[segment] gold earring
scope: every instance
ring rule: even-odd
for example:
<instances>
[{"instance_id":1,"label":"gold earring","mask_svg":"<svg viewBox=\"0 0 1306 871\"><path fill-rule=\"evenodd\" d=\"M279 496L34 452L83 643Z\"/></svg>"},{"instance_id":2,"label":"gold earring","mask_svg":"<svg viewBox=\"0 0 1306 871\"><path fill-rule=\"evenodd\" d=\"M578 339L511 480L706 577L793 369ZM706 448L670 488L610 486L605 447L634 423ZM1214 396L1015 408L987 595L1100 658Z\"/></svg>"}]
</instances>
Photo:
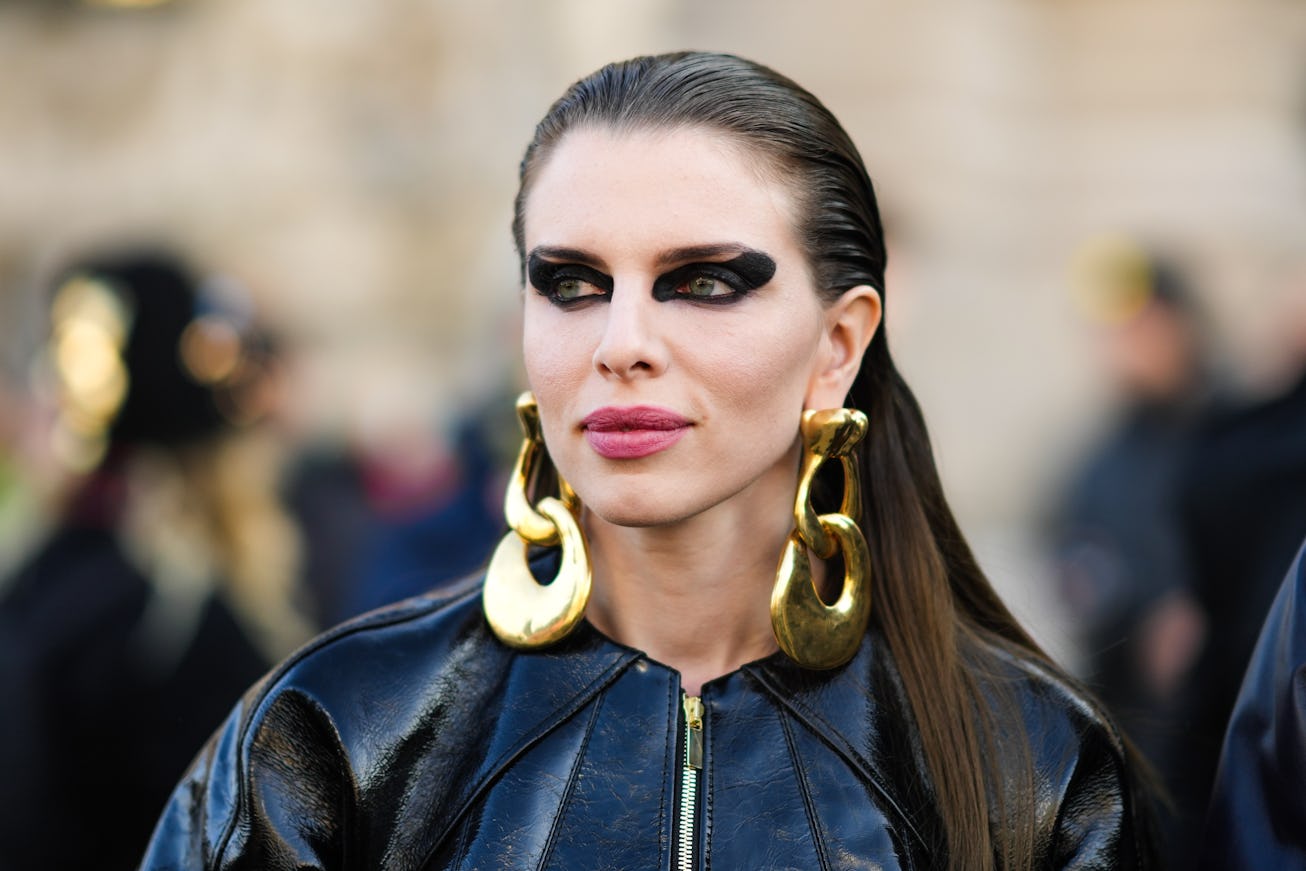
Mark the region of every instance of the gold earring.
<instances>
[{"instance_id":1,"label":"gold earring","mask_svg":"<svg viewBox=\"0 0 1306 871\"><path fill-rule=\"evenodd\" d=\"M547 455L541 433L538 409L533 395L526 391L517 399L516 411L525 437L505 497L505 516L511 531L500 541L489 563L483 594L484 610L489 623L499 640L512 647L528 649L554 644L572 631L583 615L591 590L591 572L587 546L578 522L579 499L569 485L558 475L559 497L545 497L533 506L527 493ZM529 567L528 546L560 547L560 564L555 578L545 586L538 583Z\"/></svg>"},{"instance_id":2,"label":"gold earring","mask_svg":"<svg viewBox=\"0 0 1306 871\"><path fill-rule=\"evenodd\" d=\"M787 541L778 566L771 601L772 624L780 648L798 664L811 669L828 669L844 664L854 656L864 635L871 610L870 580L871 566L867 543L856 521L861 506L859 470L855 448L867 431L867 418L855 408L803 412L801 430L804 446L801 474L794 508L795 528ZM845 482L839 513L817 515L811 503L811 487L819 468L829 458L841 459ZM810 552L825 560L841 552L845 571L841 594L833 605L824 604L813 583Z\"/></svg>"}]
</instances>

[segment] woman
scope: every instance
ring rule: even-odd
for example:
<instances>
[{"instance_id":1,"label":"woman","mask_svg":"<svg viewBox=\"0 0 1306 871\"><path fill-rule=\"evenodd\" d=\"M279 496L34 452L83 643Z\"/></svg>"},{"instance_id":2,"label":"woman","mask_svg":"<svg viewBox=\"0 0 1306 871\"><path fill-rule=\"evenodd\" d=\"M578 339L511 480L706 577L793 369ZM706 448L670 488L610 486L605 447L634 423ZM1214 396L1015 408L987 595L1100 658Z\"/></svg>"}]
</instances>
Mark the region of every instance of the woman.
<instances>
[{"instance_id":1,"label":"woman","mask_svg":"<svg viewBox=\"0 0 1306 871\"><path fill-rule=\"evenodd\" d=\"M881 325L884 249L871 183L849 138L815 98L770 70L730 56L689 53L612 64L571 87L542 121L523 161L513 229L524 275L524 360L534 396L518 405L528 440L505 506L511 528L486 573L455 594L382 611L318 640L254 690L199 758L162 819L144 867L625 868L1095 868L1144 866L1150 852L1125 748L1108 722L1031 643L984 580L944 502L918 407L892 366Z\"/></svg>"}]
</instances>

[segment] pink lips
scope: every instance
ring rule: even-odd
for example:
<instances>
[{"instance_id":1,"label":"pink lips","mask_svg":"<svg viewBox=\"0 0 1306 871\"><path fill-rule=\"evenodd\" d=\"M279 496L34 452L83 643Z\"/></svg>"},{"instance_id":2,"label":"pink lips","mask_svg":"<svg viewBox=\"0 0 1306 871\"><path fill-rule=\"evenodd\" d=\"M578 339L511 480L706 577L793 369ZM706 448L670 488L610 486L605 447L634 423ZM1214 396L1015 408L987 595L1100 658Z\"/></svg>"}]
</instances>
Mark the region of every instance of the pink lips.
<instances>
[{"instance_id":1,"label":"pink lips","mask_svg":"<svg viewBox=\"0 0 1306 871\"><path fill-rule=\"evenodd\" d=\"M597 454L608 459L632 459L648 456L669 448L681 439L691 425L690 421L669 410L654 406L604 407L593 412L581 422L587 441Z\"/></svg>"}]
</instances>

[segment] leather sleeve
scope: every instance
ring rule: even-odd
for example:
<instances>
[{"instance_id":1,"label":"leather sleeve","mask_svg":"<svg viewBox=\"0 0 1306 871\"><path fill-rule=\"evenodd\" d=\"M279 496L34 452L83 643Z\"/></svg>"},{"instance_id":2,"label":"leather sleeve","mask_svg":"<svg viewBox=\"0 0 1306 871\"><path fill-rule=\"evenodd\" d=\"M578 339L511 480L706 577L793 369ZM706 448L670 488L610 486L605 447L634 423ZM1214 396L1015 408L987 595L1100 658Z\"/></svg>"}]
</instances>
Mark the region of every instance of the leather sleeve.
<instances>
[{"instance_id":1,"label":"leather sleeve","mask_svg":"<svg viewBox=\"0 0 1306 871\"><path fill-rule=\"evenodd\" d=\"M289 689L272 695L259 703L256 717L246 716L244 705L237 707L220 731L210 740L174 792L160 820L141 866L142 871L193 869L208 871L289 867L307 870L345 867L345 824L351 814L353 791L336 732L309 696Z\"/></svg>"},{"instance_id":2,"label":"leather sleeve","mask_svg":"<svg viewBox=\"0 0 1306 871\"><path fill-rule=\"evenodd\" d=\"M238 783L236 746L243 719L243 704L237 706L220 729L203 748L174 791L160 818L140 867L144 871L163 871L167 869L216 869L223 841L237 808Z\"/></svg>"},{"instance_id":3,"label":"leather sleeve","mask_svg":"<svg viewBox=\"0 0 1306 871\"><path fill-rule=\"evenodd\" d=\"M1275 599L1250 662L1227 730L1208 818L1206 842L1202 854L1202 868L1306 868L1306 550L1299 552Z\"/></svg>"},{"instance_id":4,"label":"leather sleeve","mask_svg":"<svg viewBox=\"0 0 1306 871\"><path fill-rule=\"evenodd\" d=\"M1033 784L1016 777L1009 785L1008 804L1020 816L1023 797L1033 795L1034 854L1029 865L1042 871L1093 871L1151 869L1158 867L1156 835L1151 798L1118 731L1093 700L1076 685L1038 663L1022 658L1012 659L1026 675L1023 692L1017 692L1024 718L1023 733L1029 740L1029 756L1016 755L1006 758L1004 765L1013 772L1032 765Z\"/></svg>"},{"instance_id":5,"label":"leather sleeve","mask_svg":"<svg viewBox=\"0 0 1306 871\"><path fill-rule=\"evenodd\" d=\"M1151 869L1156 867L1155 840L1148 800L1135 783L1118 739L1106 724L1092 723L1081 738L1079 753L1067 784L1057 816L1050 867L1067 871L1107 871L1111 869Z\"/></svg>"}]
</instances>

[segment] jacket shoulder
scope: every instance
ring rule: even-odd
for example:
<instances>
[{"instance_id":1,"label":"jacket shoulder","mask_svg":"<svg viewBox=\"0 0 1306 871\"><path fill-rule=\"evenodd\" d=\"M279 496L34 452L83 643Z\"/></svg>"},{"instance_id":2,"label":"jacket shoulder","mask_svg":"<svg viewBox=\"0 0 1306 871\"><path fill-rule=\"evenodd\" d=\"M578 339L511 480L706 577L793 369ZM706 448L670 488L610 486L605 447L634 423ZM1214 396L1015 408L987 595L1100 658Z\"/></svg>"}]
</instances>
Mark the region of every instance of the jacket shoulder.
<instances>
[{"instance_id":1,"label":"jacket shoulder","mask_svg":"<svg viewBox=\"0 0 1306 871\"><path fill-rule=\"evenodd\" d=\"M455 752L454 741L468 745L468 711L485 700L465 686L494 688L510 665L510 651L495 643L481 612L480 579L471 579L447 590L411 599L353 619L313 639L249 689L186 773L161 817L142 868L209 868L262 867L289 862L297 867L316 867L304 858L338 850L364 784L388 770L405 739L426 734L432 760ZM453 786L432 781L427 784L433 801Z\"/></svg>"},{"instance_id":2,"label":"jacket shoulder","mask_svg":"<svg viewBox=\"0 0 1306 871\"><path fill-rule=\"evenodd\" d=\"M380 677L375 668L385 661L404 663L404 669L410 680L416 667L439 671L458 647L491 642L481 612L482 577L475 575L442 589L392 604L351 619L316 636L280 664L251 690L249 710L256 711L262 698L290 690L330 697L335 687L348 687L351 692L357 689L357 681L372 685ZM409 653L421 653L414 659L406 658Z\"/></svg>"},{"instance_id":3,"label":"jacket shoulder","mask_svg":"<svg viewBox=\"0 0 1306 871\"><path fill-rule=\"evenodd\" d=\"M1037 850L1052 867L1099 867L1148 868L1154 864L1154 835L1151 804L1125 738L1101 704L1075 682L1039 660L1004 649L995 650L996 672L986 683L986 694L992 701L1005 696L1005 703L995 703L995 743L1004 757L1009 751L1010 726L1001 719L1004 711L1018 710L1025 739L1019 744L1028 751L1028 769L1033 777L1034 814Z\"/></svg>"},{"instance_id":4,"label":"jacket shoulder","mask_svg":"<svg viewBox=\"0 0 1306 871\"><path fill-rule=\"evenodd\" d=\"M1048 733L1053 745L1067 746L1072 749L1084 740L1104 742L1111 750L1122 757L1126 754L1124 738L1104 708L1083 688L1071 679L1038 660L1000 648L994 651L999 666L989 685L990 692L1000 687L1013 694L1019 702L1028 730Z\"/></svg>"},{"instance_id":5,"label":"jacket shoulder","mask_svg":"<svg viewBox=\"0 0 1306 871\"><path fill-rule=\"evenodd\" d=\"M349 856L348 866L375 867L378 854L356 852L381 849L395 867L422 867L483 793L533 746L579 712L640 657L635 652L606 643L597 633L583 628L548 650L519 651L498 642L484 618L479 577L446 592L412 599L347 622L312 641L252 688L182 781L159 823L143 869L329 867Z\"/></svg>"}]
</instances>

